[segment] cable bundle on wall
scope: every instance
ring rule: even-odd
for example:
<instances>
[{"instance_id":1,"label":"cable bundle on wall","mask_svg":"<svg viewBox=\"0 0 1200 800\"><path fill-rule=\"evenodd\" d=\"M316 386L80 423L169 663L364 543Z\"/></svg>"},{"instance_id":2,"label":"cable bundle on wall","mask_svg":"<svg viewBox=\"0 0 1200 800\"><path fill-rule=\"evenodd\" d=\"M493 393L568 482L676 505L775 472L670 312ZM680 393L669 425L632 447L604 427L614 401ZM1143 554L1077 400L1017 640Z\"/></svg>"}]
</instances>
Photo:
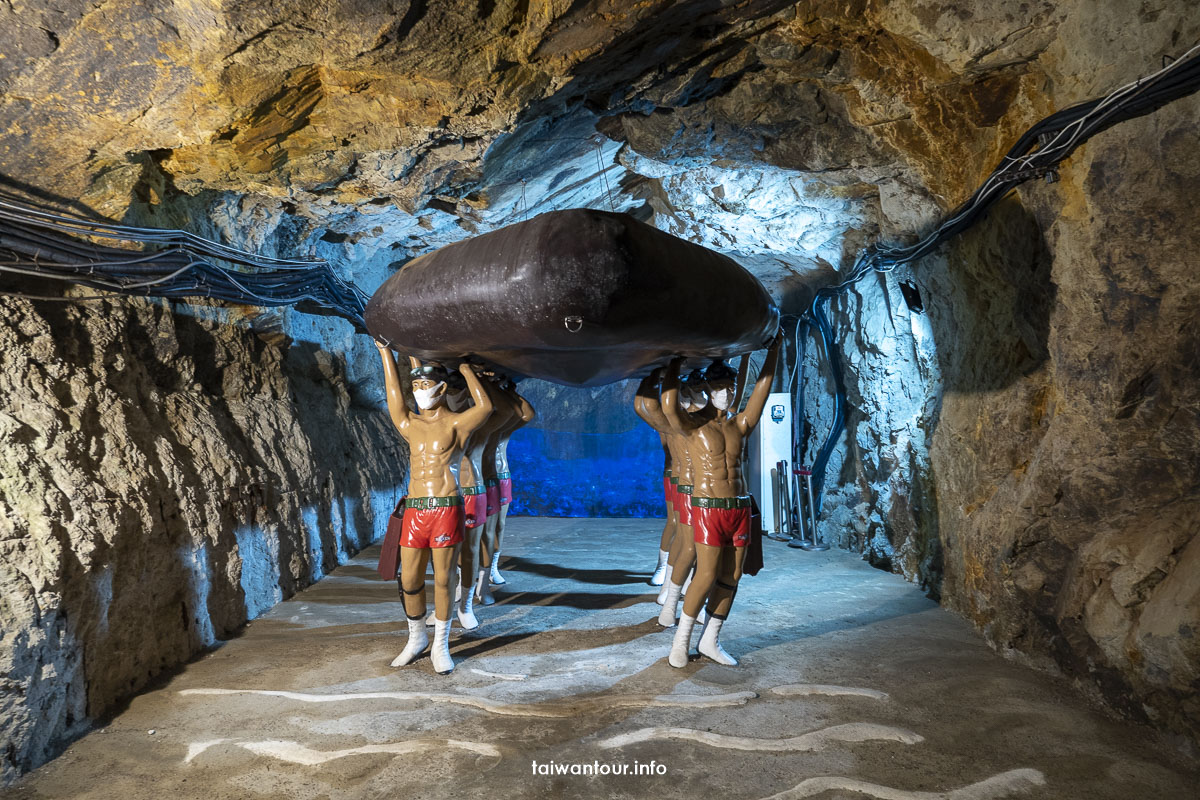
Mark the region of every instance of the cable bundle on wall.
<instances>
[{"instance_id":1,"label":"cable bundle on wall","mask_svg":"<svg viewBox=\"0 0 1200 800\"><path fill-rule=\"evenodd\" d=\"M1126 85L1104 97L1078 104L1050 115L1028 129L1006 154L1000 165L971 196L918 242L908 247L875 247L861 253L848 277L836 285L822 288L814 299L814 308L820 300L840 294L871 271L885 272L929 254L940 244L970 227L982 217L991 206L1018 186L1033 177L1055 177L1054 168L1091 137L1120 122L1147 114L1174 100L1191 94L1200 89L1200 45L1195 45L1179 58L1153 74Z\"/></svg>"},{"instance_id":2,"label":"cable bundle on wall","mask_svg":"<svg viewBox=\"0 0 1200 800\"><path fill-rule=\"evenodd\" d=\"M1055 167L1092 136L1122 121L1142 116L1200 89L1200 43L1154 73L1122 87L1104 97L1081 103L1050 115L1027 130L1010 149L999 166L969 198L916 243L905 247L874 246L860 254L848 276L837 284L821 288L815 294L809 313L801 319L820 334L833 379L835 400L832 426L814 460L813 475L816 508L820 511L826 467L837 440L844 428L845 389L841 362L827 315L828 300L847 291L851 286L871 272L887 272L930 253L947 240L978 222L990 207L1022 183L1036 176L1056 180Z\"/></svg>"},{"instance_id":3,"label":"cable bundle on wall","mask_svg":"<svg viewBox=\"0 0 1200 800\"><path fill-rule=\"evenodd\" d=\"M0 272L65 281L126 295L178 298L203 297L257 306L294 306L305 312L341 316L361 331L367 296L351 283L338 277L325 260L281 259L257 255L182 231L122 226L36 208L9 197L0 197ZM93 238L144 245L137 250L97 244Z\"/></svg>"}]
</instances>

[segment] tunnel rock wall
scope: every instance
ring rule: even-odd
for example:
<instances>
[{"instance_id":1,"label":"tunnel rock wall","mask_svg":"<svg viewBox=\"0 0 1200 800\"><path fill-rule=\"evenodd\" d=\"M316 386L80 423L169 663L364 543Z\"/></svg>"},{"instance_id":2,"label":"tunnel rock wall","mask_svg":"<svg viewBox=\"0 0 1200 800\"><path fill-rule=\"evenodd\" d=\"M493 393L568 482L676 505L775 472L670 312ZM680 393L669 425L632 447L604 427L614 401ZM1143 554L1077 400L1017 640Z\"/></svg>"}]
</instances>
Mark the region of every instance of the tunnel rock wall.
<instances>
[{"instance_id":1,"label":"tunnel rock wall","mask_svg":"<svg viewBox=\"0 0 1200 800\"><path fill-rule=\"evenodd\" d=\"M1051 661L1126 714L1156 722L1194 740L1200 739L1200 642L1200 323L1199 232L1194 224L1194 189L1200 177L1194 122L1200 115L1200 100L1190 98L1147 118L1130 122L1097 137L1063 172L1061 184L1027 187L1014 207L1036 223L1023 243L995 233L995 222L956 249L947 274L936 278L934 331L959 341L944 360L945 395L932 449L942 531L947 531L943 597L972 620L999 646Z\"/></svg>"},{"instance_id":2,"label":"tunnel rock wall","mask_svg":"<svg viewBox=\"0 0 1200 800\"><path fill-rule=\"evenodd\" d=\"M234 634L240 626L344 561L381 531L403 475L403 455L384 413L355 399L339 357L314 346L256 332L217 309L196 308L181 314L162 301L53 302L5 298L0 299L0 668L0 775L5 781L55 755L73 736L153 679Z\"/></svg>"},{"instance_id":3,"label":"tunnel rock wall","mask_svg":"<svg viewBox=\"0 0 1200 800\"><path fill-rule=\"evenodd\" d=\"M974 623L1000 651L1060 673L1122 715L1151 722L1177 734L1186 749L1199 740L1200 614L1200 417L1197 248L1191 196L1200 174L1194 127L1200 104L1194 97L1101 134L1067 162L1057 183L1032 182L994 208L985 221L937 254L894 274L869 277L833 304L831 315L847 374L847 433L830 462L822 528L830 538L882 567L904 574ZM829 380L811 351L805 375L814 450L833 419ZM908 279L918 286L927 309L919 315L908 310L896 283Z\"/></svg>"}]
</instances>

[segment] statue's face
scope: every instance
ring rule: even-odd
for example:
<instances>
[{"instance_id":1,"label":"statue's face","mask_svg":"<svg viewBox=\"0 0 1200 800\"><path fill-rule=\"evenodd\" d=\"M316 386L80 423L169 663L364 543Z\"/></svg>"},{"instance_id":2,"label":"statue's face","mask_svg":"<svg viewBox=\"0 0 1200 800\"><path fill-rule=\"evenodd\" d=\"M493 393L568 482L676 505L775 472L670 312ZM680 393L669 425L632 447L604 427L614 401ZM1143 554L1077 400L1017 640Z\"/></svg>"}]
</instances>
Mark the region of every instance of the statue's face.
<instances>
[{"instance_id":1,"label":"statue's face","mask_svg":"<svg viewBox=\"0 0 1200 800\"><path fill-rule=\"evenodd\" d=\"M685 410L692 413L702 410L708 403L709 399L707 393L701 388L697 386L684 386L682 392Z\"/></svg>"},{"instance_id":2,"label":"statue's face","mask_svg":"<svg viewBox=\"0 0 1200 800\"><path fill-rule=\"evenodd\" d=\"M427 378L420 378L412 380L412 388L415 401L421 410L431 409L440 404L444 399L446 388L445 382Z\"/></svg>"},{"instance_id":3,"label":"statue's face","mask_svg":"<svg viewBox=\"0 0 1200 800\"><path fill-rule=\"evenodd\" d=\"M732 383L720 382L721 383L711 384L709 392L712 404L719 410L724 411L730 408L733 401L734 387Z\"/></svg>"}]
</instances>

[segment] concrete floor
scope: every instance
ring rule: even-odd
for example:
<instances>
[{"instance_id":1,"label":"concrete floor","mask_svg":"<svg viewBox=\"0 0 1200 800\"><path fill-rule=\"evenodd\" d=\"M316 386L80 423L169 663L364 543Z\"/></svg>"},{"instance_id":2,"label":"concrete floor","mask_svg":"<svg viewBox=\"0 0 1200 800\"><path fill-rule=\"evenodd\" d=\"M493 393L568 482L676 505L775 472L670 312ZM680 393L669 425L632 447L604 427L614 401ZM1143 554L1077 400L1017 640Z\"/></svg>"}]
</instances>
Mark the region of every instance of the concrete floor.
<instances>
[{"instance_id":1,"label":"concrete floor","mask_svg":"<svg viewBox=\"0 0 1200 800\"><path fill-rule=\"evenodd\" d=\"M513 518L501 562L509 581L474 633L455 631L451 649L459 667L449 676L436 676L427 657L399 670L388 665L404 644L404 619L395 587L373 573L379 548L371 548L312 588L251 623L244 634L194 662L160 688L136 697L122 713L6 792L13 798L466 798L839 798L983 800L1011 796L1060 799L1198 798L1200 774L1146 728L1116 721L1091 707L1063 682L1000 658L961 620L942 610L901 578L875 570L846 552L808 553L766 541L766 570L744 581L722 641L742 665L727 668L697 657L682 671L665 664L672 634L657 627L654 591L646 584L661 524L652 520L570 520ZM665 775L536 775L534 763L554 768L665 769Z\"/></svg>"}]
</instances>

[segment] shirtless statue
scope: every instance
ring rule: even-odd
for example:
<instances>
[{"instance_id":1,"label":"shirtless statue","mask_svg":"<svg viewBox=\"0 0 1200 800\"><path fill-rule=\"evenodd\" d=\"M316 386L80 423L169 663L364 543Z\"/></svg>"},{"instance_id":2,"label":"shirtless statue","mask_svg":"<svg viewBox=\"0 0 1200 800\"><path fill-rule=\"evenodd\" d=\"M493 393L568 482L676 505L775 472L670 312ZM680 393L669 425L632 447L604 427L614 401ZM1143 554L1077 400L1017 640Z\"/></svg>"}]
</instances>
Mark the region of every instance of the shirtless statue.
<instances>
[{"instance_id":1,"label":"shirtless statue","mask_svg":"<svg viewBox=\"0 0 1200 800\"><path fill-rule=\"evenodd\" d=\"M488 382L484 380L483 385L493 403L493 411L485 421L469 435L458 470L458 482L464 503L465 534L459 562L459 582L456 597L458 604L457 615L463 630L474 630L480 625L474 611L474 588L475 566L479 556L480 540L486 520L486 501L482 462L483 452L490 426L495 424L497 415L495 409L496 401L495 392ZM460 412L470 405L470 391L464 380L461 387L456 387L453 380L450 388L459 390L448 395L448 405L451 411ZM436 616L427 619L427 624L436 624Z\"/></svg>"},{"instance_id":2,"label":"shirtless statue","mask_svg":"<svg viewBox=\"0 0 1200 800\"><path fill-rule=\"evenodd\" d=\"M676 508L677 466L681 458L674 452L682 446L661 411L660 387L663 368L657 368L643 379L635 394L634 405L635 413L659 435L664 453L663 487L666 506L664 527L660 539L659 553L656 568L649 582L652 586L664 586L657 600L660 605L665 601L666 585L670 578L672 570L670 562L671 549L679 521L679 514Z\"/></svg>"},{"instance_id":3,"label":"shirtless statue","mask_svg":"<svg viewBox=\"0 0 1200 800\"><path fill-rule=\"evenodd\" d=\"M499 506L493 535L489 537L486 547L491 553L489 578L491 583L502 586L507 581L499 574L499 555L509 507L513 499L511 474L507 454L508 445L512 435L520 428L532 421L536 414L531 404L516 391L516 383L509 379L502 384L502 388L513 409L514 415L511 421L502 431L496 449L496 466L499 495Z\"/></svg>"},{"instance_id":4,"label":"shirtless statue","mask_svg":"<svg viewBox=\"0 0 1200 800\"><path fill-rule=\"evenodd\" d=\"M668 661L673 668L687 665L692 630L706 598L708 615L698 647L700 653L722 664L737 665L737 661L721 647L718 636L734 600L750 535L750 501L743 476L741 460L745 438L757 424L768 398L774 378L781 339L778 334L771 344L745 410L738 414L735 404L736 373L722 361L713 362L705 376L715 413L708 420L685 414L678 404L680 357L671 362L663 379L662 411L675 428L691 432L687 439L694 483L691 500L697 570L687 591Z\"/></svg>"},{"instance_id":5,"label":"shirtless statue","mask_svg":"<svg viewBox=\"0 0 1200 800\"><path fill-rule=\"evenodd\" d=\"M476 601L486 606L496 603L490 592L490 555L501 504L500 483L496 466L496 451L503 432L513 421L515 412L509 397L501 387L502 377L490 370L483 373L487 390L492 398L494 406L492 417L481 434L481 452L480 459L485 490L485 523L477 547L475 562L477 572L472 583Z\"/></svg>"},{"instance_id":6,"label":"shirtless statue","mask_svg":"<svg viewBox=\"0 0 1200 800\"><path fill-rule=\"evenodd\" d=\"M671 480L675 485L675 501L678 517L670 555L670 577L663 585L662 606L658 621L664 628L675 625L678 604L695 561L695 551L691 499L696 463L688 441L699 426L712 419L716 412L709 402L707 387L698 371L691 374L681 387L676 383L678 398L671 403L689 423L689 427L681 427L678 421L665 414L667 401L665 379L663 385L659 411L672 434L673 450L673 474Z\"/></svg>"},{"instance_id":7,"label":"shirtless statue","mask_svg":"<svg viewBox=\"0 0 1200 800\"><path fill-rule=\"evenodd\" d=\"M402 380L390 346L377 342L384 368L388 408L393 423L410 448L409 493L406 498L400 547L400 586L409 628L407 645L391 665L395 667L411 663L429 643L425 625L426 600L425 571L430 558L434 566L436 623L431 657L435 671L444 675L455 669L448 645L452 606L453 577L464 532L463 502L452 467L470 436L489 416L494 405L468 363L458 367L468 386L474 406L455 414L446 407L447 370L410 359L412 367L408 381ZM413 414L407 403L405 386L409 384L418 412Z\"/></svg>"}]
</instances>

